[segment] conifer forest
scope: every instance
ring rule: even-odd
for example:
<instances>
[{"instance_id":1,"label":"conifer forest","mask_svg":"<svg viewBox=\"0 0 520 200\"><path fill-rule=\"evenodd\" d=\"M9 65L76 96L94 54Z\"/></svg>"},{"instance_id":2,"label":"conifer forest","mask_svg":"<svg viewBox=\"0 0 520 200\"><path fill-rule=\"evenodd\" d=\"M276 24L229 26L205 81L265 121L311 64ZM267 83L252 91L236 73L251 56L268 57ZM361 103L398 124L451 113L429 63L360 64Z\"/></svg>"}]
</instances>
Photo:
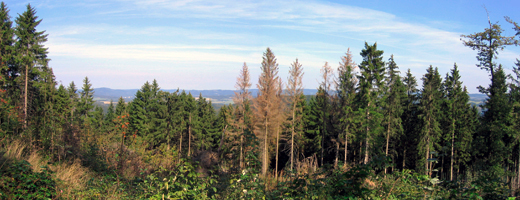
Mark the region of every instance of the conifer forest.
<instances>
[{"instance_id":1,"label":"conifer forest","mask_svg":"<svg viewBox=\"0 0 520 200\"><path fill-rule=\"evenodd\" d=\"M232 103L215 110L211 101L201 95L183 91L165 92L156 80L144 83L130 103L121 98L104 109L94 104L94 89L87 76L82 83L57 84L46 46L48 34L38 26L42 20L37 15L36 8L28 4L26 11L14 17L5 3L0 4L0 199L516 199L520 194L520 59L515 63L496 63L500 52L506 47L519 45L520 25L506 16L507 28L491 22L479 32L461 35L460 42L475 53L478 68L488 73L491 83L477 88L487 98L479 105L470 102L468 90L461 80L461 74L455 62L449 73L441 75L435 66L425 66L421 77L415 77L409 69L401 69L393 55L388 55L374 43L365 43L360 53L346 49L338 64L325 63L321 70L321 79L316 95L303 95L304 66L296 59L290 64L289 77L280 77L276 49L268 48L263 52L260 77L251 77L248 62L236 67L236 91ZM354 62L353 55L359 53L363 60L359 63ZM503 35L504 29L512 29L517 35ZM503 66L514 69L509 75ZM253 97L250 89L259 89Z\"/></svg>"}]
</instances>

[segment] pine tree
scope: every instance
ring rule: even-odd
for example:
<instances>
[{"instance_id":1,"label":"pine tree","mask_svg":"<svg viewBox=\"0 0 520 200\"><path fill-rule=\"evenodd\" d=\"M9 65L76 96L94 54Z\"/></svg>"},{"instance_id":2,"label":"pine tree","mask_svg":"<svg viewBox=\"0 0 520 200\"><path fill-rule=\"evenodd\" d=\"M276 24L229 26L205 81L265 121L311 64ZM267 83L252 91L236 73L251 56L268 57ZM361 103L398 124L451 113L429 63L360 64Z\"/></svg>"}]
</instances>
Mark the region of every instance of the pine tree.
<instances>
[{"instance_id":1,"label":"pine tree","mask_svg":"<svg viewBox=\"0 0 520 200\"><path fill-rule=\"evenodd\" d=\"M340 123L338 123L339 127L339 133L345 132L343 137L345 146L344 149L344 164L347 164L348 149L348 145L349 139L353 133L354 123L354 116L353 118L355 104L354 100L356 93L357 80L356 75L354 70L357 66L353 60L352 55L348 48L346 55L342 57L342 61L338 69L338 78L336 82L339 102L338 104L341 117L339 118Z\"/></svg>"},{"instance_id":2,"label":"pine tree","mask_svg":"<svg viewBox=\"0 0 520 200\"><path fill-rule=\"evenodd\" d=\"M380 108L380 103L384 85L384 78L385 64L382 57L383 51L381 50L377 50L377 43L371 46L365 42L365 47L360 54L363 58L363 62L359 65L360 71L360 75L358 76L359 82L358 102L359 104L357 113L364 118L362 125L364 129L364 134L365 142L364 159L363 163L367 164L369 160L370 150L370 139L376 139L381 134L382 130L381 124L382 116Z\"/></svg>"},{"instance_id":3,"label":"pine tree","mask_svg":"<svg viewBox=\"0 0 520 200\"><path fill-rule=\"evenodd\" d=\"M275 57L271 50L268 47L264 54L261 69L262 72L257 85L258 91L258 95L254 100L254 112L256 120L255 131L258 137L263 139L262 170L262 175L266 176L269 165L269 161L270 155L269 150L270 138L273 136L277 129L276 124L277 123L276 119L280 113L279 109L280 99L277 95L279 90L281 90L279 82L280 82L278 75L278 65Z\"/></svg>"},{"instance_id":4,"label":"pine tree","mask_svg":"<svg viewBox=\"0 0 520 200\"><path fill-rule=\"evenodd\" d=\"M463 152L465 149L456 149L456 143L459 143L459 140L464 139L463 136L464 129L466 124L464 124L465 120L457 119L462 116L466 116L468 111L470 111L467 106L469 100L469 96L463 87L461 82L459 72L456 63L451 71L451 74L447 74L443 85L444 95L443 112L444 110L443 119L444 134L445 146L450 146L450 152L444 155L449 155L450 159L450 180L453 182L455 157L458 157L455 152Z\"/></svg>"},{"instance_id":5,"label":"pine tree","mask_svg":"<svg viewBox=\"0 0 520 200\"><path fill-rule=\"evenodd\" d=\"M435 149L440 150L438 143L442 132L440 128L440 109L442 97L441 88L441 79L437 69L431 66L427 69L427 73L422 77L423 87L420 96L419 108L420 112L419 118L422 123L420 131L421 135L419 139L419 154L424 154L424 159L420 160L425 164L425 172L427 175L431 175L433 162L437 160L433 156Z\"/></svg>"},{"instance_id":6,"label":"pine tree","mask_svg":"<svg viewBox=\"0 0 520 200\"><path fill-rule=\"evenodd\" d=\"M403 113L402 101L406 95L405 87L401 81L399 74L398 67L394 60L393 56L392 54L389 60L387 69L388 75L386 88L387 88L385 96L386 101L384 102L383 107L385 119L384 120L384 124L386 131L386 136L385 155L389 157L389 152L390 140L400 136L403 132L402 120L401 117ZM385 167L385 175L387 171Z\"/></svg>"},{"instance_id":7,"label":"pine tree","mask_svg":"<svg viewBox=\"0 0 520 200\"><path fill-rule=\"evenodd\" d=\"M417 88L417 82L415 77L414 77L411 72L409 68L403 80L404 86L405 86L406 96L403 101L403 105L404 111L402 117L402 122L404 131L404 135L400 141L400 148L404 151L401 153L402 157L402 169L406 169L406 163L413 163L414 159L417 156L412 152L415 152L415 149L410 147L417 146L417 142L416 139L418 135L417 132L419 132L418 128L420 125L418 122L418 107L417 105L419 92Z\"/></svg>"},{"instance_id":8,"label":"pine tree","mask_svg":"<svg viewBox=\"0 0 520 200\"><path fill-rule=\"evenodd\" d=\"M80 98L78 104L78 114L82 120L82 124L85 128L86 127L90 125L89 112L91 112L94 107L94 102L93 98L94 90L87 76L84 78L82 90L80 93Z\"/></svg>"},{"instance_id":9,"label":"pine tree","mask_svg":"<svg viewBox=\"0 0 520 200\"><path fill-rule=\"evenodd\" d=\"M213 127L213 122L216 116L213 108L211 104L211 101L207 101L206 98L202 97L202 94L199 94L199 98L197 100L197 111L198 125L198 129L195 134L195 138L197 139L196 148L200 151L209 150L214 147L214 141L218 139L215 132L218 132Z\"/></svg>"},{"instance_id":10,"label":"pine tree","mask_svg":"<svg viewBox=\"0 0 520 200\"><path fill-rule=\"evenodd\" d=\"M14 90L12 81L17 72L14 63L14 42L14 31L12 27L12 22L9 15L9 11L5 3L1 1L0 6L0 55L2 55L0 58L0 86L2 98L6 98L8 92L13 92L7 90Z\"/></svg>"},{"instance_id":11,"label":"pine tree","mask_svg":"<svg viewBox=\"0 0 520 200\"><path fill-rule=\"evenodd\" d=\"M13 98L19 90L15 87L15 82L13 81L17 73L17 69L14 60L15 49L14 48L14 31L12 27L12 21L10 20L9 11L5 3L1 1L0 6L0 81L0 136L8 132L13 133L17 126L17 115L18 111L15 109L18 102L16 98Z\"/></svg>"},{"instance_id":12,"label":"pine tree","mask_svg":"<svg viewBox=\"0 0 520 200\"><path fill-rule=\"evenodd\" d=\"M115 115L116 117L119 116L125 115L127 113L126 109L126 105L125 101L121 96L118 100L118 102L115 109Z\"/></svg>"},{"instance_id":13,"label":"pine tree","mask_svg":"<svg viewBox=\"0 0 520 200\"><path fill-rule=\"evenodd\" d=\"M507 90L506 77L500 64L495 72L491 84L487 90L488 99L485 101L484 105L481 106L484 111L482 119L482 125L475 142L475 148L478 152L477 157L481 162L481 166L488 170L492 170L492 172L503 173L503 169L506 165L507 160L506 156L510 154L509 147L509 143L513 140L509 137L510 133L511 117L510 119L511 106L508 99Z\"/></svg>"},{"instance_id":14,"label":"pine tree","mask_svg":"<svg viewBox=\"0 0 520 200\"><path fill-rule=\"evenodd\" d=\"M322 67L321 72L323 79L319 86L318 91L316 95L316 103L320 106L319 114L321 126L320 132L321 134L320 139L321 137L320 158L320 164L322 165L324 164L325 150L328 143L334 136L332 128L332 117L331 113L332 109L332 101L333 97L331 93L331 89L333 84L332 82L334 78L333 75L334 73L332 67L326 62L324 66ZM339 149L336 147L336 157L338 156L337 154ZM339 142L338 140L335 141Z\"/></svg>"},{"instance_id":15,"label":"pine tree","mask_svg":"<svg viewBox=\"0 0 520 200\"><path fill-rule=\"evenodd\" d=\"M198 131L199 120L197 110L195 98L193 97L191 93L188 93L188 94L184 102L184 121L186 122L188 134L188 156L191 156L192 152L191 148L192 144L193 137L193 133Z\"/></svg>"},{"instance_id":16,"label":"pine tree","mask_svg":"<svg viewBox=\"0 0 520 200\"><path fill-rule=\"evenodd\" d=\"M291 129L290 152L290 170L293 171L294 160L295 138L297 127L296 129L297 124L301 124L301 115L296 115L300 112L298 105L302 101L301 96L303 93L303 86L302 82L303 74L303 69L302 65L298 62L297 58L291 65L289 73L288 82L286 92L289 99L291 117L290 115L289 125Z\"/></svg>"},{"instance_id":17,"label":"pine tree","mask_svg":"<svg viewBox=\"0 0 520 200\"><path fill-rule=\"evenodd\" d=\"M244 134L248 127L246 123L246 118L249 116L246 116L246 108L250 103L252 97L249 88L251 87L250 76L248 67L245 62L236 81L235 87L236 89L235 95L233 101L236 106L235 113L235 120L233 125L238 132L240 139L240 145L239 164L240 168L244 168Z\"/></svg>"},{"instance_id":18,"label":"pine tree","mask_svg":"<svg viewBox=\"0 0 520 200\"><path fill-rule=\"evenodd\" d=\"M115 125L114 120L117 118L116 113L113 101L111 98L109 106L107 109L107 112L105 116L104 123L107 129L107 131L111 132Z\"/></svg>"},{"instance_id":19,"label":"pine tree","mask_svg":"<svg viewBox=\"0 0 520 200\"><path fill-rule=\"evenodd\" d=\"M476 57L479 62L478 67L487 71L490 72L491 78L493 81L496 70L497 72L496 65L494 61L499 53L499 51L503 50L506 46L514 44L514 36L507 37L502 35L503 29L496 23L491 23L488 15L488 20L489 28L484 29L484 32L480 32L468 35L461 35L462 38L467 38L468 40L463 40L463 44L469 47L474 50L478 51L477 57ZM483 90L485 88L479 87L479 90ZM486 92L481 91L482 94Z\"/></svg>"},{"instance_id":20,"label":"pine tree","mask_svg":"<svg viewBox=\"0 0 520 200\"><path fill-rule=\"evenodd\" d=\"M24 103L23 107L24 111L24 127L27 127L28 118L31 111L29 107L29 101L31 101L31 95L34 94L33 82L37 80L41 75L41 69L46 68L49 60L47 57L47 49L42 44L47 41L47 34L43 31L37 31L36 28L41 22L36 15L36 10L28 3L26 11L17 17L15 21L17 25L15 30L15 34L17 38L16 44L17 56L16 60L19 63L21 68L19 72L21 74L23 81L19 80L19 83L24 86L23 95L24 99Z\"/></svg>"},{"instance_id":21,"label":"pine tree","mask_svg":"<svg viewBox=\"0 0 520 200\"><path fill-rule=\"evenodd\" d=\"M166 105L168 95L165 91L160 91L160 88L155 78L150 86L150 94L148 102L145 106L146 114L149 121L147 127L149 133L145 137L149 144L151 148L155 148L161 145L166 143L167 135L166 137L167 131L166 132L167 125L167 121L166 123L168 113L167 104Z\"/></svg>"},{"instance_id":22,"label":"pine tree","mask_svg":"<svg viewBox=\"0 0 520 200\"><path fill-rule=\"evenodd\" d=\"M78 112L74 112L78 110L78 106L79 100L76 86L75 86L74 82L71 82L67 88L67 92L69 96L70 102L70 123L73 124L76 122L76 117Z\"/></svg>"}]
</instances>

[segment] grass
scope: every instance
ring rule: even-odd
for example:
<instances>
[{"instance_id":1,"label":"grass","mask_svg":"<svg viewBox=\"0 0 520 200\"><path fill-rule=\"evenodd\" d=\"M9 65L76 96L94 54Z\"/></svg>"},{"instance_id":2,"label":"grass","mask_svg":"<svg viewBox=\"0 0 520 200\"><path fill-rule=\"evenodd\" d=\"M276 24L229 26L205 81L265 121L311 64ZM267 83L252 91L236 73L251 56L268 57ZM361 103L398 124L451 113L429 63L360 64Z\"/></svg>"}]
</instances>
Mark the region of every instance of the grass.
<instances>
[{"instance_id":1,"label":"grass","mask_svg":"<svg viewBox=\"0 0 520 200\"><path fill-rule=\"evenodd\" d=\"M12 141L4 141L0 147L4 150L4 152L0 161L0 169L9 160L14 160L19 161L24 160L28 162L31 166L32 171L38 173L42 171L46 165L53 173L53 179L57 180L57 195L67 199L74 197L75 190L76 191L84 190L88 179L92 178L93 174L90 170L82 166L80 161L76 160L71 163L62 162L60 163L49 164L49 159L42 156L38 151L34 150L31 151L27 144L19 140L14 140Z\"/></svg>"}]
</instances>

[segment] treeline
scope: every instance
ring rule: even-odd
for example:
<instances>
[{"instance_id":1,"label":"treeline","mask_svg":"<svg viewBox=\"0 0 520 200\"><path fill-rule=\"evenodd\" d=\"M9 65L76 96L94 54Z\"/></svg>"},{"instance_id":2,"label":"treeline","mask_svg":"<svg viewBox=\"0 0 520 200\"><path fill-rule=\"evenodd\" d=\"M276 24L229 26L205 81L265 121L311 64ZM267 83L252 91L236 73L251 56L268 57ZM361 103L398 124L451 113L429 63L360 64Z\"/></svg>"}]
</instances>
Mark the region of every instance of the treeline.
<instances>
[{"instance_id":1,"label":"treeline","mask_svg":"<svg viewBox=\"0 0 520 200\"><path fill-rule=\"evenodd\" d=\"M490 73L491 85L479 87L479 91L489 96L481 107L482 113L469 103L469 97L456 64L444 77L432 66L427 68L420 87L409 69L402 75L392 54L386 61L376 43L371 45L367 43L360 53L363 59L359 65L355 63L349 50L342 58L336 70L327 63L321 68L322 79L316 95L307 100L303 93L303 67L297 59L292 63L286 83L278 75L278 61L269 47L264 51L260 77L256 85L259 91L256 97L252 97L249 90L253 85L246 62L242 67L237 79L234 103L215 111L210 102L200 95L197 99L192 94L181 91L171 93L162 91L156 81L146 82L136 94L132 102L126 103L122 97L115 105L112 101L107 111L94 105L93 90L89 80L85 77L80 93L73 82L66 87L56 83L44 45L47 39L45 32L35 30L40 22L33 7L28 5L27 10L16 18L14 28L5 3L0 4L1 67L0 80L0 138L19 139L29 143L34 150L40 150L54 162L81 159L82 165L98 172L111 171L123 177L141 177L163 167L171 169L188 159L214 164L212 158L219 161L218 173L244 174L259 169L263 179L272 175L276 181L285 173L312 173L319 169L347 169L365 166L375 160L381 163L370 170L385 174L399 173L408 170L444 180L469 182L478 177L497 177L514 191L520 187L520 60L513 68L513 74L506 75L502 66L494 62L500 50L509 45L518 45L516 36L501 36L502 30L498 24L489 23L484 32L461 36L465 45L477 51L478 66ZM507 18L519 35L519 25ZM136 168L129 176L129 165ZM159 162L156 157L165 158ZM143 169L153 165L152 169Z\"/></svg>"}]
</instances>

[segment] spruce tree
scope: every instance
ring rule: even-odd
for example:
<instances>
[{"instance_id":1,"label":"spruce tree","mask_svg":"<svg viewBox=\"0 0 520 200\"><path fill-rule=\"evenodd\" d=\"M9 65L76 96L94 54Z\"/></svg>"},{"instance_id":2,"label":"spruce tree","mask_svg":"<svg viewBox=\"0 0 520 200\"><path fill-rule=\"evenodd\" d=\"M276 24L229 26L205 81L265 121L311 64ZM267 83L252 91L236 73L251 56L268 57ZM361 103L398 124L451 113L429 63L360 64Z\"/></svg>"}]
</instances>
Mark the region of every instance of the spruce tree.
<instances>
[{"instance_id":1,"label":"spruce tree","mask_svg":"<svg viewBox=\"0 0 520 200\"><path fill-rule=\"evenodd\" d=\"M421 123L419 143L419 154L425 156L421 160L425 167L425 174L430 175L433 169L433 163L437 161L434 157L436 153L440 150L439 141L442 131L440 125L440 114L441 108L440 108L442 99L441 80L438 69L431 66L427 69L427 73L422 77L423 87L420 94L419 107L420 112L419 117Z\"/></svg>"},{"instance_id":2,"label":"spruce tree","mask_svg":"<svg viewBox=\"0 0 520 200\"><path fill-rule=\"evenodd\" d=\"M94 90L87 76L84 80L83 82L82 91L80 92L80 96L78 104L78 114L81 119L82 123L81 126L85 127L89 126L90 123L89 114L94 108L94 102L93 98Z\"/></svg>"},{"instance_id":3,"label":"spruce tree","mask_svg":"<svg viewBox=\"0 0 520 200\"><path fill-rule=\"evenodd\" d=\"M130 132L134 133L141 137L146 138L150 132L149 127L150 129L150 116L148 113L148 107L150 104L150 99L152 95L152 90L151 86L148 81L141 87L141 89L137 91L134 99L130 104L128 109L128 113L130 117L129 120L129 124ZM154 145L147 140L150 148Z\"/></svg>"},{"instance_id":4,"label":"spruce tree","mask_svg":"<svg viewBox=\"0 0 520 200\"><path fill-rule=\"evenodd\" d=\"M407 168L406 162L407 163L414 163L415 154L415 150L414 146L417 146L417 141L416 139L418 136L417 132L419 132L420 123L418 123L418 107L417 105L419 92L417 88L417 82L410 69L408 69L403 81L405 88L406 96L402 103L404 110L402 116L402 122L404 131L404 135L401 139L399 145L402 150L401 157L402 163L401 168L403 169ZM409 167L413 167L413 164Z\"/></svg>"},{"instance_id":5,"label":"spruce tree","mask_svg":"<svg viewBox=\"0 0 520 200\"><path fill-rule=\"evenodd\" d=\"M347 165L348 147L349 139L353 134L355 119L353 115L354 114L356 89L357 83L356 73L354 70L357 66L353 60L352 55L348 48L346 55L342 57L342 61L338 69L338 77L336 82L337 88L336 88L338 95L338 102L340 116L338 125L339 129L338 133L344 133L343 137L344 141L344 164Z\"/></svg>"},{"instance_id":6,"label":"spruce tree","mask_svg":"<svg viewBox=\"0 0 520 200\"><path fill-rule=\"evenodd\" d=\"M78 111L78 106L79 100L76 86L75 86L74 82L71 82L67 88L67 92L69 96L70 104L70 114L69 121L72 125L73 124L77 121L76 118Z\"/></svg>"},{"instance_id":7,"label":"spruce tree","mask_svg":"<svg viewBox=\"0 0 520 200\"><path fill-rule=\"evenodd\" d=\"M399 74L399 69L394 59L392 54L388 63L387 70L388 76L387 78L385 100L386 100L383 104L384 122L386 138L385 151L385 156L395 157L389 155L390 139L394 140L401 136L403 132L402 120L401 117L403 113L403 106L402 101L406 95L405 86L401 81ZM385 173L388 171L385 167Z\"/></svg>"},{"instance_id":8,"label":"spruce tree","mask_svg":"<svg viewBox=\"0 0 520 200\"><path fill-rule=\"evenodd\" d=\"M18 88L15 87L16 85L13 80L17 75L17 67L14 62L15 51L14 46L14 30L12 27L12 22L9 15L9 11L5 3L1 1L0 6L0 77L0 136L11 131L11 135L16 128L18 119L16 117L15 113L19 113L16 109L16 104L20 101L16 98L14 98L18 92Z\"/></svg>"},{"instance_id":9,"label":"spruce tree","mask_svg":"<svg viewBox=\"0 0 520 200\"><path fill-rule=\"evenodd\" d=\"M295 139L297 132L297 125L301 123L301 115L297 115L297 113L301 113L299 105L302 100L300 95L303 95L303 86L302 82L303 74L303 69L302 65L298 62L297 58L291 65L289 72L288 82L286 90L289 104L290 114L289 125L291 129L290 134L291 134L290 145L290 156L289 160L290 164L290 170L293 170L294 161L295 143Z\"/></svg>"},{"instance_id":10,"label":"spruce tree","mask_svg":"<svg viewBox=\"0 0 520 200\"><path fill-rule=\"evenodd\" d=\"M47 49L42 44L47 41L47 34L43 31L37 31L36 28L41 22L36 15L36 10L28 3L26 11L17 17L15 21L17 25L15 29L15 33L17 40L15 45L17 53L16 59L19 64L20 68L19 72L22 79L17 81L19 84L24 86L23 93L23 103L24 117L24 126L27 127L27 122L31 111L29 103L32 99L35 92L33 82L38 80L41 75L42 69L46 68L49 60L47 57Z\"/></svg>"},{"instance_id":11,"label":"spruce tree","mask_svg":"<svg viewBox=\"0 0 520 200\"><path fill-rule=\"evenodd\" d=\"M454 173L455 158L460 156L455 153L467 151L466 149L457 149L460 140L464 140L464 136L468 136L464 134L466 123L464 118L460 119L460 117L466 117L467 113L471 111L468 108L469 97L466 90L463 88L457 65L455 64L450 74L447 74L443 85L444 100L443 107L444 114L443 120L444 134L443 138L445 141L445 146L450 148L450 151L443 154L450 158L449 164L450 180L453 181Z\"/></svg>"},{"instance_id":12,"label":"spruce tree","mask_svg":"<svg viewBox=\"0 0 520 200\"><path fill-rule=\"evenodd\" d=\"M365 49L362 50L360 54L363 58L363 60L359 66L360 70L360 75L358 76L359 82L358 97L357 102L359 103L357 113L358 115L363 117L365 121L361 122L364 131L363 135L364 139L364 164L368 163L371 152L370 143L376 140L380 135L383 130L381 124L383 116L380 107L381 97L383 93L384 85L385 64L382 57L383 51L377 49L377 43L370 46L365 41Z\"/></svg>"},{"instance_id":13,"label":"spruce tree","mask_svg":"<svg viewBox=\"0 0 520 200\"><path fill-rule=\"evenodd\" d=\"M112 98L110 101L109 107L107 108L107 112L105 116L105 121L104 123L107 129L106 130L110 132L111 132L115 125L114 120L117 118L115 109L114 104Z\"/></svg>"},{"instance_id":14,"label":"spruce tree","mask_svg":"<svg viewBox=\"0 0 520 200\"><path fill-rule=\"evenodd\" d=\"M116 117L119 116L125 115L127 113L126 108L126 104L124 99L122 98L124 97L120 97L118 100L115 110L115 115Z\"/></svg>"},{"instance_id":15,"label":"spruce tree","mask_svg":"<svg viewBox=\"0 0 520 200\"><path fill-rule=\"evenodd\" d=\"M262 175L266 176L269 166L270 154L269 148L271 140L270 140L276 132L278 123L277 119L280 113L279 106L281 100L277 94L281 90L279 81L281 81L278 75L278 65L276 57L268 47L264 54L261 69L262 72L257 85L258 90L258 95L254 100L254 107L256 131L255 131L258 136L263 139L262 170Z\"/></svg>"},{"instance_id":16,"label":"spruce tree","mask_svg":"<svg viewBox=\"0 0 520 200\"><path fill-rule=\"evenodd\" d=\"M0 55L2 55L0 58L0 136L7 134L14 134L19 124L18 116L19 110L15 109L20 101L16 98L14 98L19 91L15 84L14 79L17 74L17 66L14 62L15 49L14 48L14 31L12 27L12 21L10 20L9 11L5 3L1 1L0 6Z\"/></svg>"},{"instance_id":17,"label":"spruce tree","mask_svg":"<svg viewBox=\"0 0 520 200\"><path fill-rule=\"evenodd\" d=\"M246 107L248 107L251 102L252 96L249 90L251 86L249 70L247 65L245 62L237 78L237 81L235 85L236 91L234 96L233 101L236 106L234 115L235 115L234 119L233 126L238 132L240 143L239 164L240 168L244 168L244 139L245 139L244 135L248 128L248 126L246 122L246 118L250 117L246 111Z\"/></svg>"},{"instance_id":18,"label":"spruce tree","mask_svg":"<svg viewBox=\"0 0 520 200\"><path fill-rule=\"evenodd\" d=\"M481 166L486 170L491 170L492 173L504 173L504 168L507 162L507 155L510 155L509 146L510 142L515 141L510 138L510 133L511 117L510 119L511 106L508 99L507 90L506 76L500 64L495 72L491 84L487 90L488 99L486 99L485 104L481 106L484 111L482 118L482 125L475 142L475 149L478 153L477 158L480 162Z\"/></svg>"}]
</instances>

